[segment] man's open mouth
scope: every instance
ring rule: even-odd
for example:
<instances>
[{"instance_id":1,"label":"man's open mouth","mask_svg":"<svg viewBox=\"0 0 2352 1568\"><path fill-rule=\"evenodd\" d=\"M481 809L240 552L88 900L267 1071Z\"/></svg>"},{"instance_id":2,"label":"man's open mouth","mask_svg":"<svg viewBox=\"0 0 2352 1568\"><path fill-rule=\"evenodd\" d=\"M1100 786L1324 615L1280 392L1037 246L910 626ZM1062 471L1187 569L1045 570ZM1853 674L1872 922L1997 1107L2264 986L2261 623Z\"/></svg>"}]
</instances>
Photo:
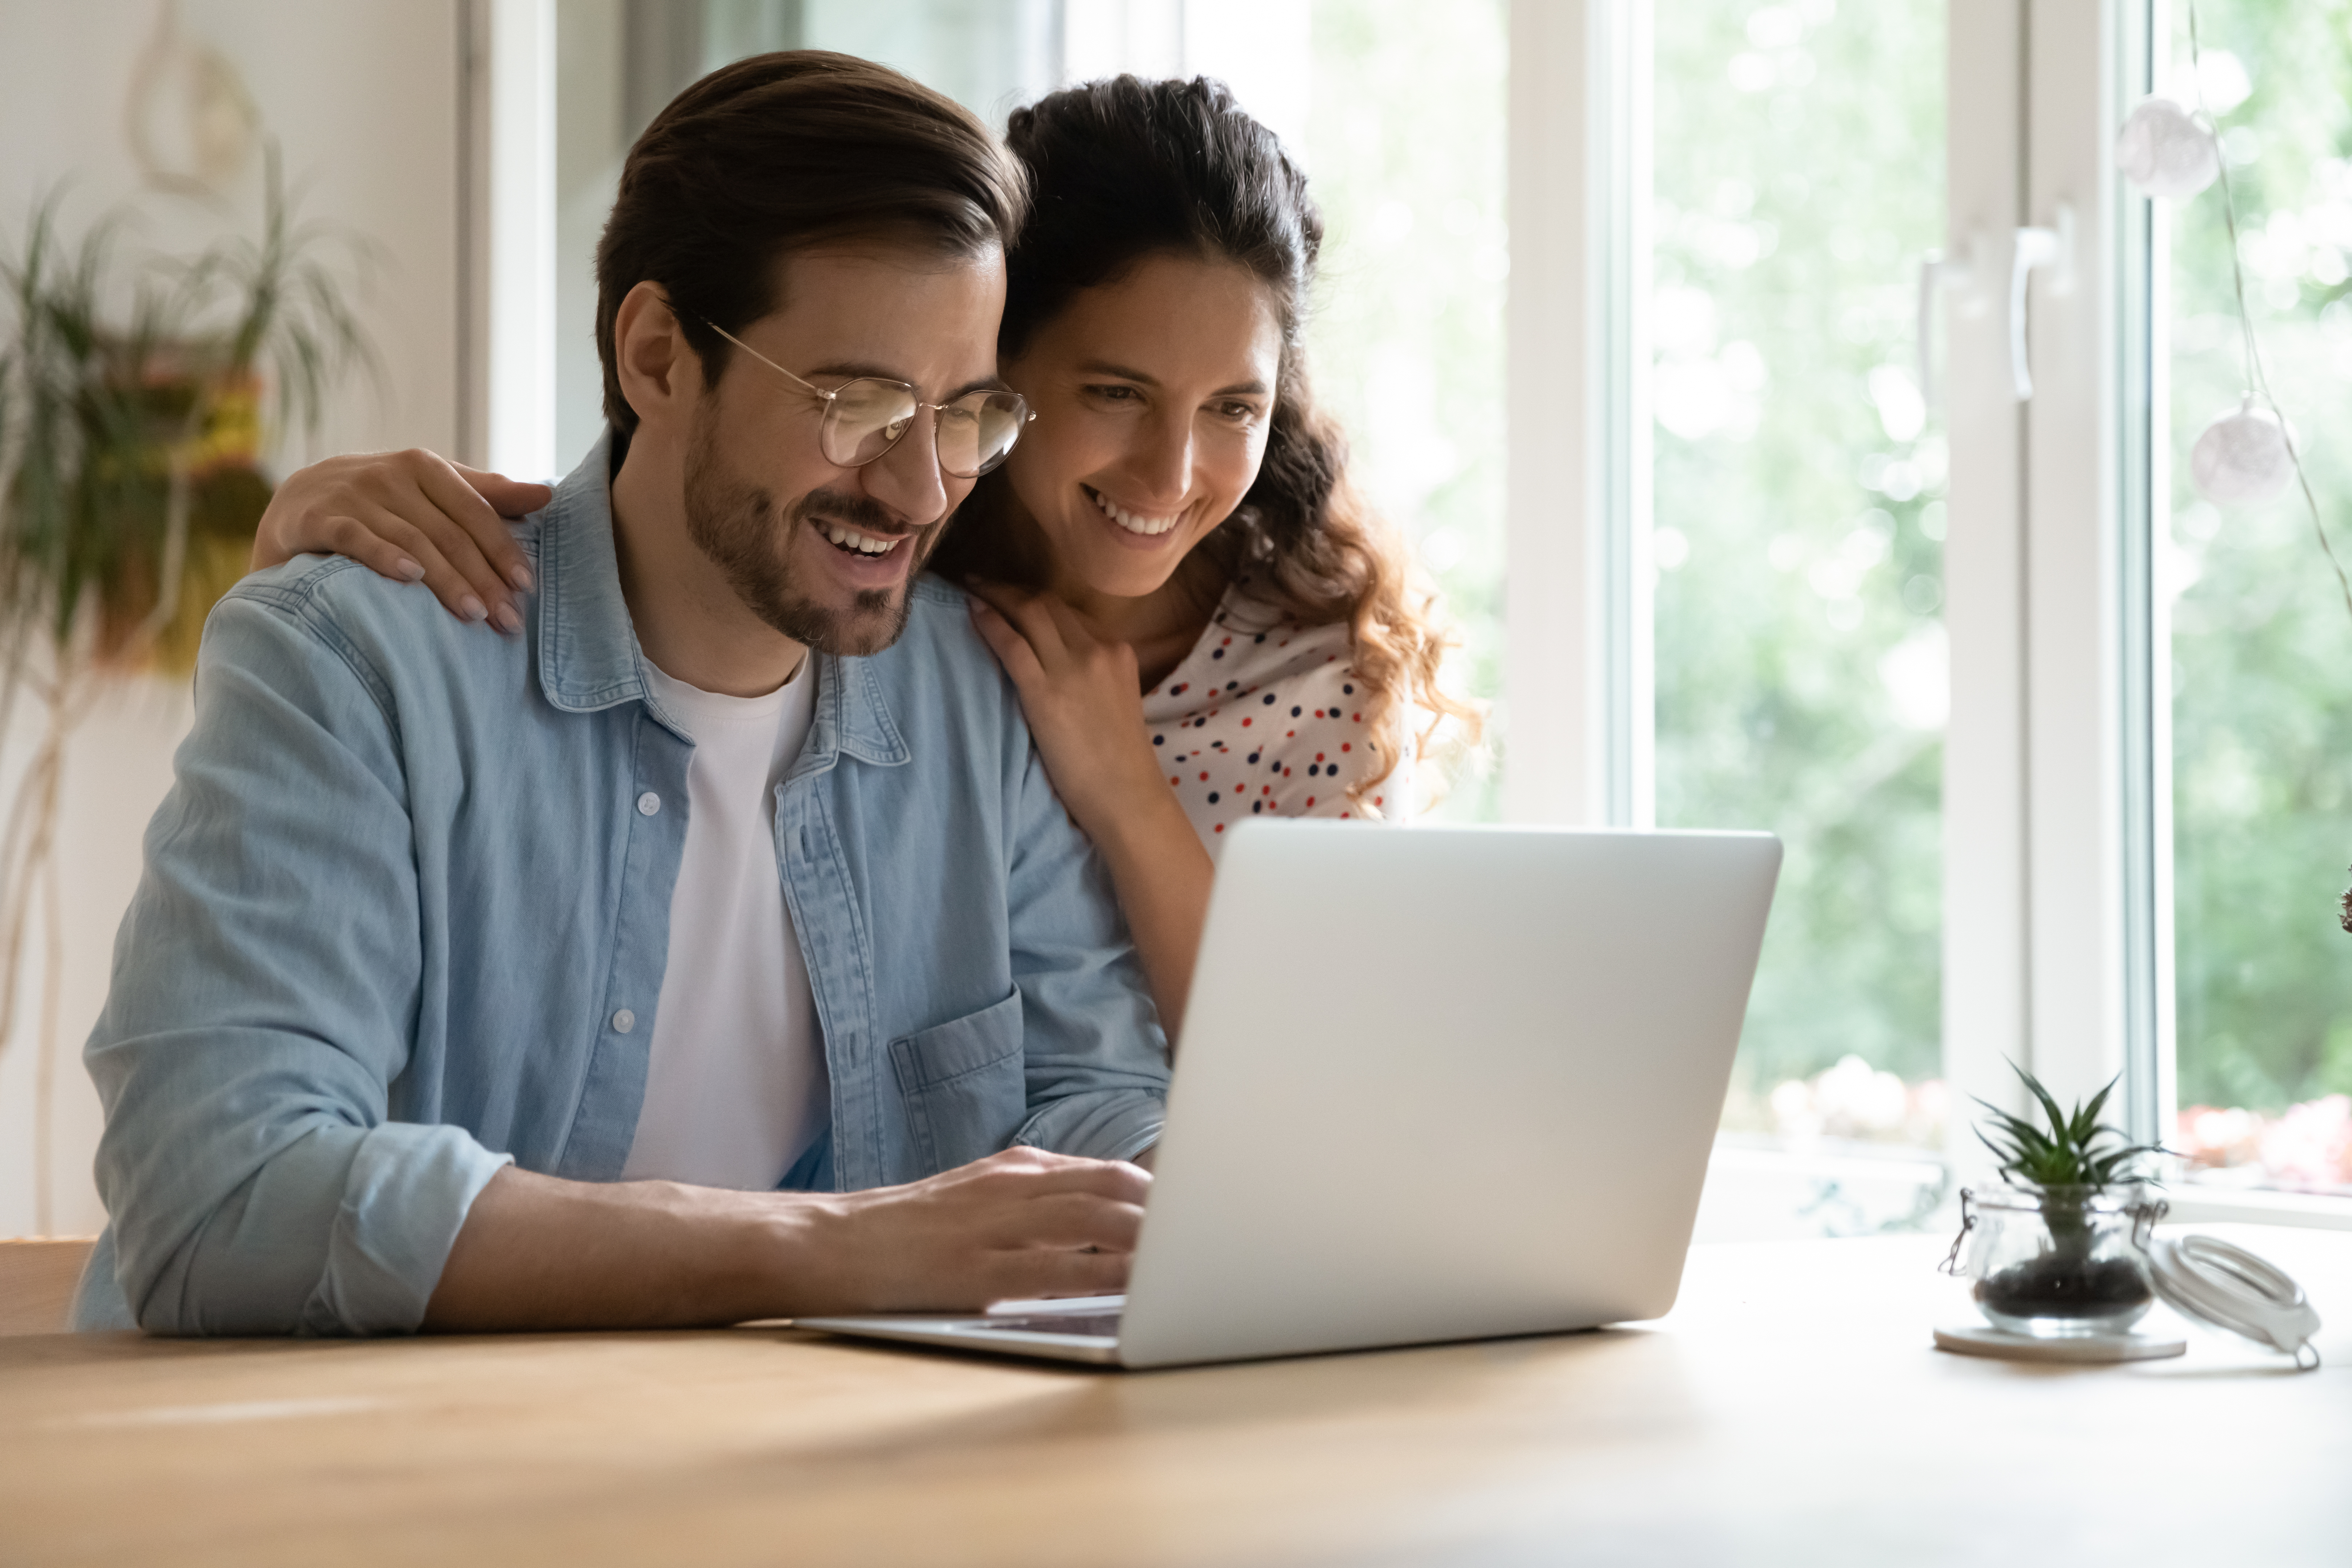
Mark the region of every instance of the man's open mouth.
<instances>
[{"instance_id":1,"label":"man's open mouth","mask_svg":"<svg viewBox=\"0 0 2352 1568\"><path fill-rule=\"evenodd\" d=\"M828 520L814 520L814 526L837 549L845 553L869 558L886 555L913 536L909 534L886 535L867 533Z\"/></svg>"}]
</instances>

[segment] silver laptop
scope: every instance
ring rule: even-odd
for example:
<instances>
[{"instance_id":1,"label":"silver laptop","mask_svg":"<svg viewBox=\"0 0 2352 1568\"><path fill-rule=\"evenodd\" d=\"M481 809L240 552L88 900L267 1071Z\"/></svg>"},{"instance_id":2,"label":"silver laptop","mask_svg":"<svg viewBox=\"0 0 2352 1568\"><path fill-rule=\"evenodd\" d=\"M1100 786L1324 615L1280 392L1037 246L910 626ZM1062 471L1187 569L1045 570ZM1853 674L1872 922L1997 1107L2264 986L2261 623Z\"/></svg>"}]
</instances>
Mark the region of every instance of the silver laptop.
<instances>
[{"instance_id":1,"label":"silver laptop","mask_svg":"<svg viewBox=\"0 0 2352 1568\"><path fill-rule=\"evenodd\" d=\"M1675 1300L1781 856L1770 835L1386 826L1318 822L1248 822L1224 846L1188 1007L1151 1195L1125 1297L1002 1303L984 1313L812 1318L802 1328L1137 1368L1574 1330L1663 1315Z\"/></svg>"}]
</instances>

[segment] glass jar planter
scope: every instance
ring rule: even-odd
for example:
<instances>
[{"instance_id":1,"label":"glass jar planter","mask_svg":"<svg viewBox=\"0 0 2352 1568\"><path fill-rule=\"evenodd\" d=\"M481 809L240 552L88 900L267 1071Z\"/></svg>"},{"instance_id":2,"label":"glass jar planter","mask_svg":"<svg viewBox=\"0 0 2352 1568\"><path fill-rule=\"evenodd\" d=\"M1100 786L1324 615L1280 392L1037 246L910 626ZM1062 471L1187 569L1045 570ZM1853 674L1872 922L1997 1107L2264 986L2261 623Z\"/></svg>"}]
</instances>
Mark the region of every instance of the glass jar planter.
<instances>
[{"instance_id":1,"label":"glass jar planter","mask_svg":"<svg viewBox=\"0 0 2352 1568\"><path fill-rule=\"evenodd\" d=\"M1974 1280L1973 1298L1988 1321L1999 1330L2038 1338L2067 1338L2126 1332L2147 1312L2156 1298L2147 1249L2150 1230L2168 1206L2137 1184L2108 1187L1998 1188L1985 1194L1961 1191L1963 1226L1945 1270Z\"/></svg>"}]
</instances>

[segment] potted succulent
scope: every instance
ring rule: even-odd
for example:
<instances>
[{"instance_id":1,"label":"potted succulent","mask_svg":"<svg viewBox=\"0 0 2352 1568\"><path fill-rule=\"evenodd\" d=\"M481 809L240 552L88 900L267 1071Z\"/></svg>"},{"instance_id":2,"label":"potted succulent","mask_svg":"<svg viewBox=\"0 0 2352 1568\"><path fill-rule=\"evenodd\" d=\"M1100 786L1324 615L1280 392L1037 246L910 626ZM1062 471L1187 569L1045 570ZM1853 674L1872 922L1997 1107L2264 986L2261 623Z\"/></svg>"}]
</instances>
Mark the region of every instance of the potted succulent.
<instances>
[{"instance_id":1,"label":"potted succulent","mask_svg":"<svg viewBox=\"0 0 2352 1568\"><path fill-rule=\"evenodd\" d=\"M2113 1081L2068 1114L2032 1074L2015 1068L2041 1110L2044 1125L1987 1104L1992 1126L1978 1129L1979 1138L2000 1159L2004 1186L1986 1194L1962 1190L1963 1224L1945 1269L1974 1279L1973 1299L1995 1328L2040 1339L2122 1333L2145 1314L2156 1297L2147 1250L2149 1231L2166 1206L2150 1194L2141 1165L2161 1147L2132 1143L2123 1131L2098 1120L2116 1085Z\"/></svg>"}]
</instances>

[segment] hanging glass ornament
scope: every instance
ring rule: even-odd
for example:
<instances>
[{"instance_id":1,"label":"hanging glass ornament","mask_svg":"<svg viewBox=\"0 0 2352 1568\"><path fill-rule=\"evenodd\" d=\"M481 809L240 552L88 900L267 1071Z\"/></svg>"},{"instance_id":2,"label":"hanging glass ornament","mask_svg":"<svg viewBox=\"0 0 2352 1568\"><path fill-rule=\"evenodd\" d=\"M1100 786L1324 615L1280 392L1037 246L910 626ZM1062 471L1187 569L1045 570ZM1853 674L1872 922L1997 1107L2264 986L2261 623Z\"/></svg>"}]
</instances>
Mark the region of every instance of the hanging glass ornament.
<instances>
[{"instance_id":1,"label":"hanging glass ornament","mask_svg":"<svg viewBox=\"0 0 2352 1568\"><path fill-rule=\"evenodd\" d=\"M2116 159L2119 171L2151 197L2183 199L2201 192L2218 177L2221 164L2214 133L2179 101L2158 95L2142 100L2126 116L2116 138Z\"/></svg>"},{"instance_id":2,"label":"hanging glass ornament","mask_svg":"<svg viewBox=\"0 0 2352 1568\"><path fill-rule=\"evenodd\" d=\"M2196 441L2190 455L2190 477L2197 493L2218 507L2255 506L2279 497L2294 479L2294 466L2285 428L2273 412L2256 407L2250 395L2237 407L2219 416Z\"/></svg>"}]
</instances>

